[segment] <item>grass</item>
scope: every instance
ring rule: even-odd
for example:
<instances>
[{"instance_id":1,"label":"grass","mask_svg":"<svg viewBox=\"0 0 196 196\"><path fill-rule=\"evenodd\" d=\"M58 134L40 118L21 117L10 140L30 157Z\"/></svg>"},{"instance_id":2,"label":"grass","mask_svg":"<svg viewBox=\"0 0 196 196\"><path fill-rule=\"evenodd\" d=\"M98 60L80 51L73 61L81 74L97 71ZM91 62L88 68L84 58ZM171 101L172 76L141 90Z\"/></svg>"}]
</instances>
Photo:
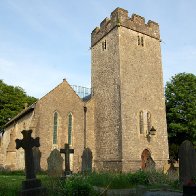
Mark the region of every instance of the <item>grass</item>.
<instances>
[{"instance_id":1,"label":"grass","mask_svg":"<svg viewBox=\"0 0 196 196\"><path fill-rule=\"evenodd\" d=\"M25 179L24 173L22 172L7 172L9 173L3 172L3 175L0 171L0 196L15 196L20 191L22 183ZM50 180L46 175L37 175L37 178L40 179L41 179L43 185L46 186L47 186Z\"/></svg>"},{"instance_id":2,"label":"grass","mask_svg":"<svg viewBox=\"0 0 196 196\"><path fill-rule=\"evenodd\" d=\"M138 171L134 173L97 173L95 172L83 175L81 174L76 174L71 177L67 180L61 180L56 178L52 178L43 173L36 176L39 180L40 178L43 186L47 188L49 196L56 195L54 196L63 195L77 195L85 196L92 195L97 195L93 190L93 186L103 187L109 189L114 189L133 188L139 185L143 185L149 188L159 189L165 185L169 186L171 190L172 189L179 190L180 188L178 179L174 176L169 176L162 173L161 172L151 171L146 172L142 171ZM0 174L0 196L14 196L18 193L21 188L21 182L25 179L24 172L18 171L14 172L10 172L2 171Z\"/></svg>"}]
</instances>

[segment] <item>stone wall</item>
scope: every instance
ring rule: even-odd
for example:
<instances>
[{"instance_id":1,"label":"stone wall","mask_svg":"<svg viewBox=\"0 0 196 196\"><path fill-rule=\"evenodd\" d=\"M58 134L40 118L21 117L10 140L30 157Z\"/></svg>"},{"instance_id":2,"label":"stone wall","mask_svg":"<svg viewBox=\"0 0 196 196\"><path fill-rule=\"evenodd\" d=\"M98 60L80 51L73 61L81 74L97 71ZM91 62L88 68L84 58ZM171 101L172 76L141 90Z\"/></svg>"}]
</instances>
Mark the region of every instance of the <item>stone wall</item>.
<instances>
[{"instance_id":1,"label":"stone wall","mask_svg":"<svg viewBox=\"0 0 196 196\"><path fill-rule=\"evenodd\" d=\"M86 147L90 149L92 151L93 159L94 160L96 159L95 137L94 122L94 98L90 98L92 99L90 100L86 103L85 104L86 108L87 106L86 121ZM95 168L94 161L93 160L92 166L94 170Z\"/></svg>"},{"instance_id":2,"label":"stone wall","mask_svg":"<svg viewBox=\"0 0 196 196\"><path fill-rule=\"evenodd\" d=\"M113 165L114 167L114 162L118 163L121 159L121 149L122 151L121 142L121 132L120 109L120 97L119 90L120 83L119 76L119 61L118 32L118 28L114 28L114 29L96 44L92 48L92 84L93 94L95 101L95 137L96 155L95 163L96 167L102 170L108 170L110 164L112 169ZM119 167L119 163L115 170L122 170Z\"/></svg>"},{"instance_id":3,"label":"stone wall","mask_svg":"<svg viewBox=\"0 0 196 196\"><path fill-rule=\"evenodd\" d=\"M5 128L4 133L2 139L2 144L0 149L0 153L2 158L1 161L2 161L0 164L2 164L5 168L14 169L24 169L24 152L22 148L21 148L18 150L16 150L15 138L16 139L22 139L23 137L21 133L21 131L25 129L29 129L30 126L31 128L31 123L34 113L32 110L31 112L30 112L23 116L18 120L14 122L13 122L8 126Z\"/></svg>"},{"instance_id":4,"label":"stone wall","mask_svg":"<svg viewBox=\"0 0 196 196\"><path fill-rule=\"evenodd\" d=\"M36 135L40 136L41 165L42 169L47 169L47 159L49 156L51 151L55 148L59 149L64 148L64 144L68 142L68 116L71 112L73 117L72 136L72 143L71 148L74 148L73 163L71 163L73 166L73 171L78 171L81 167L81 158L82 152L84 148L84 114L83 103L73 90L65 79L63 82L45 96L38 101L35 110L35 115L38 114L36 126L35 125ZM56 111L58 114L58 119L57 140L57 144L53 144L53 136L54 114Z\"/></svg>"},{"instance_id":5,"label":"stone wall","mask_svg":"<svg viewBox=\"0 0 196 196\"><path fill-rule=\"evenodd\" d=\"M149 150L154 161L158 164L159 160L164 161L168 159L168 145L166 121L165 104L163 85L163 81L161 60L160 41L147 35L145 35L139 32L133 31L124 27L119 27L120 49L120 64L121 86L121 108L123 137L122 141L123 147L123 159L127 161L140 160L143 149L149 149ZM156 136L147 137L148 132L147 127L147 112L151 113L151 124L156 130ZM142 134L140 132L140 128L139 115L141 110L143 113L143 118L144 130ZM143 46L138 44L138 38L143 39Z\"/></svg>"}]
</instances>

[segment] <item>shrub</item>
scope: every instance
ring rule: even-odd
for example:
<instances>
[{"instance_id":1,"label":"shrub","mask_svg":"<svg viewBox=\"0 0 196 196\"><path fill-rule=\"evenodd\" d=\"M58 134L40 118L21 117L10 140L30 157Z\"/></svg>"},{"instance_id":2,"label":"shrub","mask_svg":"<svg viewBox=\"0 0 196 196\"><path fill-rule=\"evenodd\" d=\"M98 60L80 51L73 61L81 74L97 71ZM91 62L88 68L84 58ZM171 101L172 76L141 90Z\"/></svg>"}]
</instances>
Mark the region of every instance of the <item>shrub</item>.
<instances>
[{"instance_id":1,"label":"shrub","mask_svg":"<svg viewBox=\"0 0 196 196\"><path fill-rule=\"evenodd\" d=\"M142 171L138 170L140 171L136 171L135 173L130 173L129 176L129 180L130 184L135 185L139 185L137 184L144 185L148 185L149 183L148 174L146 172Z\"/></svg>"},{"instance_id":2,"label":"shrub","mask_svg":"<svg viewBox=\"0 0 196 196\"><path fill-rule=\"evenodd\" d=\"M91 190L92 192L92 187L88 182L86 178L82 176L76 176L72 177L65 181L66 182L65 185L65 190L67 191L67 195L70 196L68 195L86 196L90 195Z\"/></svg>"},{"instance_id":3,"label":"shrub","mask_svg":"<svg viewBox=\"0 0 196 196\"><path fill-rule=\"evenodd\" d=\"M49 183L47 187L49 187L49 194L54 195L54 194L57 195L74 196L89 196L93 190L92 186L89 184L86 178L86 177L79 175L73 175L65 180L61 179L53 178L51 178Z\"/></svg>"}]
</instances>

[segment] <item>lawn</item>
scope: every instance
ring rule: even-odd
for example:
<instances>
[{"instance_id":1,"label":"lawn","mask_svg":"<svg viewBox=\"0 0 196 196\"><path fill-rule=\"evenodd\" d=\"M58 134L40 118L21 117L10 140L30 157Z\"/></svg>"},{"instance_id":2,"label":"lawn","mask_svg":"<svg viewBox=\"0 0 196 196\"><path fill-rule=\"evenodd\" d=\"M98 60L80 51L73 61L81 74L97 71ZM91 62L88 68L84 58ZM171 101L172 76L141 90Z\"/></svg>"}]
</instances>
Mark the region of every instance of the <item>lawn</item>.
<instances>
[{"instance_id":1,"label":"lawn","mask_svg":"<svg viewBox=\"0 0 196 196\"><path fill-rule=\"evenodd\" d=\"M95 172L88 174L76 174L68 178L68 180L64 180L57 178L53 178L49 177L45 174L37 175L37 179L41 179L43 186L47 188L48 192L48 195L53 195L57 196L64 195L78 195L82 196L82 195L86 196L97 195L94 191L93 186L103 187L109 189L114 189L133 188L139 185L143 185L149 188L159 188L164 185L168 185L172 189L179 189L179 181L172 176L168 176L159 172L152 171L148 172L139 171L134 173L95 173ZM21 184L25 177L23 172L0 172L0 196L12 196L17 195L21 188Z\"/></svg>"},{"instance_id":2,"label":"lawn","mask_svg":"<svg viewBox=\"0 0 196 196\"><path fill-rule=\"evenodd\" d=\"M7 174L1 174L0 172L0 196L12 196L17 195L17 194L20 190L21 189L22 181L26 179L25 178L24 174L11 174L10 172ZM42 181L44 185L47 185L49 181L49 178L45 175L39 175L36 177Z\"/></svg>"}]
</instances>

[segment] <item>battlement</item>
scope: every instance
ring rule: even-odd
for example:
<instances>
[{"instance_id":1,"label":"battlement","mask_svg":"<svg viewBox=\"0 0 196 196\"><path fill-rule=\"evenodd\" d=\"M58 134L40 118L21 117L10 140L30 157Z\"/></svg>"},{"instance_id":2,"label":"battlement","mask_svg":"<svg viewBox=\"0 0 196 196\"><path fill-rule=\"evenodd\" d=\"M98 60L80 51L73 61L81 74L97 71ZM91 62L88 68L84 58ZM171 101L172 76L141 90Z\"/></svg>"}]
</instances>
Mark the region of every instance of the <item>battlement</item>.
<instances>
[{"instance_id":1,"label":"battlement","mask_svg":"<svg viewBox=\"0 0 196 196\"><path fill-rule=\"evenodd\" d=\"M91 36L91 46L93 46L107 34L114 28L117 26L118 27L122 26L127 28L144 34L154 38L160 40L160 35L158 22L157 24L156 22L149 20L146 25L145 20L145 18L138 15L134 14L130 17L128 15L128 11L121 8L116 8L111 14L110 18L106 18L100 23L100 27L97 27L92 31Z\"/></svg>"}]
</instances>

